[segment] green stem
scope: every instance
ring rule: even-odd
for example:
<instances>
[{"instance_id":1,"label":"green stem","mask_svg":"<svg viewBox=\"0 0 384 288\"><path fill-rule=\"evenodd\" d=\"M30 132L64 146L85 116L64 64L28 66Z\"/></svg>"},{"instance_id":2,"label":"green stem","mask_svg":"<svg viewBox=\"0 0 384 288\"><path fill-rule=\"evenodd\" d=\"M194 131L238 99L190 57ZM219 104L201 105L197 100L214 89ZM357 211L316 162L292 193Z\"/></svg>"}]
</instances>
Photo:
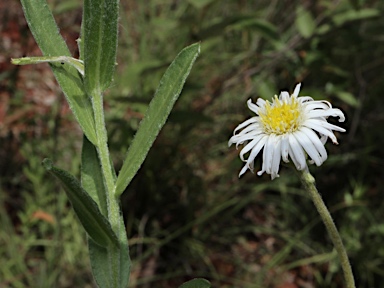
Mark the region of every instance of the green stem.
<instances>
[{"instance_id":1,"label":"green stem","mask_svg":"<svg viewBox=\"0 0 384 288\"><path fill-rule=\"evenodd\" d=\"M348 288L356 288L353 275L350 263L346 251L339 233L329 211L323 201L315 185L315 179L308 171L302 171L300 176L302 183L307 190L310 194L313 201L320 215L322 220L325 225L331 239L335 247L341 262L341 265L343 270L346 283Z\"/></svg>"},{"instance_id":2,"label":"green stem","mask_svg":"<svg viewBox=\"0 0 384 288\"><path fill-rule=\"evenodd\" d=\"M119 199L115 195L115 178L112 166L111 165L108 147L108 139L105 125L102 93L94 93L92 96L92 103L94 112L97 140L97 148L98 154L101 164L101 168L103 173L107 194L108 219L116 235L120 238L120 228L121 230ZM120 278L118 274L120 271L120 252L119 248L110 246L109 250L113 253L109 253L110 257L109 262L112 275L113 287L119 287L119 280Z\"/></svg>"}]
</instances>

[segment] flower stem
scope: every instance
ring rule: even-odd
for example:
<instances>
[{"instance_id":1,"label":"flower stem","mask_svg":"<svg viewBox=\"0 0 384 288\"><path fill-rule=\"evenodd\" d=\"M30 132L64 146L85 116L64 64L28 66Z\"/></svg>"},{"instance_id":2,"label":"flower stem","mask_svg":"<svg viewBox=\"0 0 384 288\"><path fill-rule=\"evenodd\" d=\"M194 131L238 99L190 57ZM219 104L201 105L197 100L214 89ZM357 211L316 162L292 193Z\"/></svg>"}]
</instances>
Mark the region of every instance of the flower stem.
<instances>
[{"instance_id":1,"label":"flower stem","mask_svg":"<svg viewBox=\"0 0 384 288\"><path fill-rule=\"evenodd\" d=\"M315 185L315 179L308 171L302 171L300 176L302 183L307 190L310 194L313 201L317 209L333 243L340 259L341 265L343 270L347 288L356 288L355 284L353 274L349 260L346 251L339 233L329 211L323 201Z\"/></svg>"}]
</instances>

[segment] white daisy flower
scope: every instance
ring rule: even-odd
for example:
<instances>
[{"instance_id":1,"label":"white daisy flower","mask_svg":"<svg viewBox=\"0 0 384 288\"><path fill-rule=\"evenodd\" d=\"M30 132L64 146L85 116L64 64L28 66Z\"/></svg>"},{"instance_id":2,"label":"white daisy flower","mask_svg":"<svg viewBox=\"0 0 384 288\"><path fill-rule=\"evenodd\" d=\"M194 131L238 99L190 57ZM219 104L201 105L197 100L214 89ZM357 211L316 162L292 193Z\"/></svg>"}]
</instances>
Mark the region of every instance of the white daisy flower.
<instances>
[{"instance_id":1,"label":"white daisy flower","mask_svg":"<svg viewBox=\"0 0 384 288\"><path fill-rule=\"evenodd\" d=\"M289 158L291 159L298 170L308 169L306 161L308 156L310 163L314 163L319 167L327 158L327 154L324 145L329 137L334 144L338 144L336 137L332 130L341 132L345 132L345 129L331 124L327 122L328 116L339 117L339 122L344 122L345 118L343 112L339 109L333 108L329 102L325 101L316 101L307 96L298 96L301 84L297 84L292 95L285 91L281 92L279 97L275 96L271 102L259 98L255 105L250 98L247 102L248 108L257 115L245 121L236 127L234 131L234 135L229 139L229 146L236 143L236 149L240 144L245 144L240 153L241 160L246 163L240 172L239 177L249 169L253 172L255 158L263 148L262 165L262 169L257 174L260 176L265 172L271 175L272 179L280 176L278 175L281 157L284 162L289 162ZM248 159L243 158L250 151Z\"/></svg>"}]
</instances>

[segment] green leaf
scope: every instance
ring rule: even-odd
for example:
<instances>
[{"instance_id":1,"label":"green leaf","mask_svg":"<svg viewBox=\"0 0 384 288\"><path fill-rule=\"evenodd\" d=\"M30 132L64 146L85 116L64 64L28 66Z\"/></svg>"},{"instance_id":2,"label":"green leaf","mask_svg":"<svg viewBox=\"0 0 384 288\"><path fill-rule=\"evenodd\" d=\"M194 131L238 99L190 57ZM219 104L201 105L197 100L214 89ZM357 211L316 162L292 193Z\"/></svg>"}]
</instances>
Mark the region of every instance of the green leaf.
<instances>
[{"instance_id":1,"label":"green leaf","mask_svg":"<svg viewBox=\"0 0 384 288\"><path fill-rule=\"evenodd\" d=\"M112 274L110 271L110 267L108 259L109 259L108 251L106 247L102 247L94 242L92 238L88 237L88 245L90 260L92 271L93 276L98 286L101 287L110 288L113 282L110 278Z\"/></svg>"},{"instance_id":2,"label":"green leaf","mask_svg":"<svg viewBox=\"0 0 384 288\"><path fill-rule=\"evenodd\" d=\"M25 0L21 0L22 5L23 9L27 22L36 41L45 56L70 56L70 53L66 44L60 34L58 28L50 10L45 0L37 0L31 1Z\"/></svg>"},{"instance_id":3,"label":"green leaf","mask_svg":"<svg viewBox=\"0 0 384 288\"><path fill-rule=\"evenodd\" d=\"M337 97L346 103L353 107L359 107L359 102L357 98L352 94L350 92L342 91L337 91L336 94Z\"/></svg>"},{"instance_id":4,"label":"green leaf","mask_svg":"<svg viewBox=\"0 0 384 288\"><path fill-rule=\"evenodd\" d=\"M119 279L119 287L127 287L129 279L130 260L129 253L128 243L125 229L120 229L119 242L119 247L102 247L96 243L92 238L88 237L88 244L93 274L95 280L99 287L111 287L116 282L114 278L118 275ZM84 137L83 140L81 177L81 181L84 188L98 205L101 210L103 215L107 217L107 196L99 159L95 146ZM120 227L125 227L122 216L120 216ZM111 261L118 261L119 265L111 265ZM117 271L111 271L114 267L118 267Z\"/></svg>"},{"instance_id":5,"label":"green leaf","mask_svg":"<svg viewBox=\"0 0 384 288\"><path fill-rule=\"evenodd\" d=\"M118 235L120 244L120 249L119 253L120 261L120 271L119 275L120 281L120 286L121 288L125 288L128 286L130 273L131 259L130 261L129 248L128 241L126 231L126 229L120 229L120 235ZM123 218L124 217L120 216L120 227L125 227Z\"/></svg>"},{"instance_id":6,"label":"green leaf","mask_svg":"<svg viewBox=\"0 0 384 288\"><path fill-rule=\"evenodd\" d=\"M119 265L119 269L118 273L119 280L118 282L121 288L126 288L128 285L130 273L130 265L129 248L127 239L125 229L120 229L121 231L119 239L120 241L120 246L117 254L113 247L106 248L98 245L91 239L93 238L88 238L88 244L93 275L99 287L112 287L115 280L116 271L111 271L112 266L109 261L113 260L118 256ZM121 227L124 227L124 223L122 217L120 217Z\"/></svg>"},{"instance_id":7,"label":"green leaf","mask_svg":"<svg viewBox=\"0 0 384 288\"><path fill-rule=\"evenodd\" d=\"M85 137L83 137L83 143L81 159L81 182L82 186L88 193L97 204L103 215L107 217L107 193L105 189L105 185L103 180L103 176L101 166L95 146Z\"/></svg>"},{"instance_id":8,"label":"green leaf","mask_svg":"<svg viewBox=\"0 0 384 288\"><path fill-rule=\"evenodd\" d=\"M348 22L366 19L379 16L380 15L380 11L376 9L366 8L365 9L355 10L348 10L348 11L336 14L332 19L336 25L336 26L340 26Z\"/></svg>"},{"instance_id":9,"label":"green leaf","mask_svg":"<svg viewBox=\"0 0 384 288\"><path fill-rule=\"evenodd\" d=\"M69 65L76 69L83 77L84 75L84 66L82 61L74 58L73 57L63 56L51 56L49 57L31 57L15 58L11 59L11 63L17 65L27 65L31 64L48 63L60 63L63 65L64 63Z\"/></svg>"},{"instance_id":10,"label":"green leaf","mask_svg":"<svg viewBox=\"0 0 384 288\"><path fill-rule=\"evenodd\" d=\"M71 56L69 50L59 32L57 25L45 0L21 0L26 19L32 33L44 56L48 57L57 56ZM93 143L96 143L96 137L95 126L92 107L90 100L86 94L83 86L82 79L77 70L69 65L51 64L51 67L58 82L65 95L69 105L76 119L89 140Z\"/></svg>"},{"instance_id":11,"label":"green leaf","mask_svg":"<svg viewBox=\"0 0 384 288\"><path fill-rule=\"evenodd\" d=\"M305 38L309 38L314 33L316 26L316 24L310 12L304 9L304 7L300 6L299 6L296 11L296 19L295 24L300 34Z\"/></svg>"},{"instance_id":12,"label":"green leaf","mask_svg":"<svg viewBox=\"0 0 384 288\"><path fill-rule=\"evenodd\" d=\"M205 279L201 278L196 278L182 284L179 288L208 288L212 287L209 281Z\"/></svg>"},{"instance_id":13,"label":"green leaf","mask_svg":"<svg viewBox=\"0 0 384 288\"><path fill-rule=\"evenodd\" d=\"M85 86L89 94L102 93L111 83L115 67L117 45L118 17L118 0L84 0L84 6L82 34L82 40L84 44L84 49L85 79Z\"/></svg>"},{"instance_id":14,"label":"green leaf","mask_svg":"<svg viewBox=\"0 0 384 288\"><path fill-rule=\"evenodd\" d=\"M172 108L180 93L194 63L200 51L200 44L196 43L183 49L177 56L166 71L161 80L154 97L149 106L146 114L129 149L124 162L117 179L116 184L116 196L119 196L123 192L139 169L158 134L165 122Z\"/></svg>"},{"instance_id":15,"label":"green leaf","mask_svg":"<svg viewBox=\"0 0 384 288\"><path fill-rule=\"evenodd\" d=\"M50 159L44 159L43 164L46 170L48 171L60 181L79 219L89 236L99 245L105 247L109 246L111 243L118 247L119 244L117 237L106 218L101 213L96 203L82 187L76 178L67 172L54 166Z\"/></svg>"},{"instance_id":16,"label":"green leaf","mask_svg":"<svg viewBox=\"0 0 384 288\"><path fill-rule=\"evenodd\" d=\"M267 39L278 40L279 36L278 35L278 30L276 26L269 22L255 17L253 17L249 18L241 19L228 27L229 30L239 30L252 29L252 31L255 31L259 33L263 36L267 38Z\"/></svg>"}]
</instances>

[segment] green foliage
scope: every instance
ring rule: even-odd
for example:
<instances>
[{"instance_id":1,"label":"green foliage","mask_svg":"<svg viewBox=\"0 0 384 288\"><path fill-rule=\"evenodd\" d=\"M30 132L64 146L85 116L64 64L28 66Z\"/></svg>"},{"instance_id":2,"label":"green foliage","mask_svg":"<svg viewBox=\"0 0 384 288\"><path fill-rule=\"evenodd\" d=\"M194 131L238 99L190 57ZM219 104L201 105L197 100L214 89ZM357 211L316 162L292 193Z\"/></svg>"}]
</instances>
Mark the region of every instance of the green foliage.
<instances>
[{"instance_id":1,"label":"green foliage","mask_svg":"<svg viewBox=\"0 0 384 288\"><path fill-rule=\"evenodd\" d=\"M63 186L66 193L76 213L88 234L99 246L106 247L112 245L118 246L118 240L107 219L101 213L96 202L92 198L84 189L74 176L65 171L54 166L51 160L44 158L43 163L45 169L58 179Z\"/></svg>"},{"instance_id":2,"label":"green foliage","mask_svg":"<svg viewBox=\"0 0 384 288\"><path fill-rule=\"evenodd\" d=\"M252 287L256 277L259 287L270 287L279 282L289 273L296 273L296 277L322 287L337 287L341 271L336 257L310 200L292 175L282 167L281 178L269 184L269 179L248 175L237 181L236 172L241 166L235 151L228 151L226 144L235 124L248 117L245 103L251 96L254 100L259 96L269 99L283 89L291 90L296 82L303 82L303 95L309 95L317 99L328 99L334 106L343 108L348 117L346 127L349 132L353 126L363 124L355 117L364 111L369 111L368 105L360 102L369 96L356 79L364 66L364 81L378 83L381 75L372 56L384 52L377 39L382 21L373 15L383 12L383 6L376 1L371 5L361 4L357 10L347 1L342 1L337 5L331 1L303 6L284 2L272 5L265 2L220 3L212 1L206 6L190 5L184 2L172 7L155 2L147 5L128 6L131 10L121 19L127 29L122 30L122 46L129 47L118 56L120 74L116 75L116 82L123 84L112 88L110 103L114 103L108 116L111 129L116 132L111 135L115 164L118 168L124 155L118 144L130 142L142 113L143 101L148 102L164 67L170 62L166 52L184 41L202 40L202 56L164 130L126 193L127 202L134 200L137 206L136 211L127 212L132 237L143 235L131 248L135 260L142 250L154 252L142 260L144 266L153 256L160 264L174 255L174 268L160 266L154 273L153 281L162 275L166 278L168 273L185 270L179 266L193 267L203 275L209 274L214 286L223 286L230 281L229 287ZM340 146L334 147L327 143L330 158L321 168L313 168L321 192L335 214L336 222L342 232L344 225L365 233L364 226L343 217L356 206L343 206L342 190L349 189L349 179L343 176L352 172L350 166L366 161L368 155L359 153L360 141L348 135L340 135ZM174 240L155 242L193 223L193 216L203 217L231 198L243 203L237 209L229 207L208 220L183 233ZM370 281L382 281L375 268L368 273L361 269L357 276L363 286ZM358 13L368 7L376 11L359 20L346 17L343 23L339 22L340 15ZM165 31L155 25L162 20L179 23L178 29ZM355 254L350 250L348 236L343 235L356 273ZM374 224L379 221L380 217L366 214ZM130 122L122 124L118 119L125 115ZM261 191L260 185L267 185L262 196L255 191ZM300 10L304 16L287 12ZM118 125L124 125L124 134L119 131ZM259 22L270 28L261 30ZM359 240L361 251L367 251ZM239 246L249 252L238 252ZM376 258L372 252L366 259ZM273 241L273 247L267 246L268 241ZM366 197L366 207L372 204ZM366 138L362 143L373 143ZM345 207L336 212L334 207ZM257 250L252 250L252 245L258 246ZM204 243L203 248L197 243Z\"/></svg>"},{"instance_id":3,"label":"green foliage","mask_svg":"<svg viewBox=\"0 0 384 288\"><path fill-rule=\"evenodd\" d=\"M181 1L169 3L155 0L150 2L121 1L120 43L114 84L104 96L107 103L106 118L114 166L119 169L164 71L178 51L189 44L201 41L202 54L190 77L176 106L138 173L123 196L124 221L129 235L133 264L131 287L176 287L192 277L208 278L214 287L269 287L295 285L322 287L341 287L341 271L325 231L310 200L294 175L282 166L280 179L271 182L269 178L247 174L239 180L237 174L242 165L235 150L228 150L226 144L236 124L247 118L246 99L261 97L268 99L281 90L291 90L296 82L303 82L303 94L318 99L326 99L347 113L346 134L338 135L340 146L326 145L330 158L320 167L310 167L317 180L318 188L331 211L345 243L359 287L382 287L384 282L382 255L384 207L382 188L382 144L384 140L382 112L383 102L382 35L384 5L381 1L325 1L299 4L292 1ZM60 190L44 175L40 160L52 153L44 151L37 154L36 149L50 140L31 142L31 136L25 136L32 147L25 160L36 163L18 179L20 165L14 157L6 158L8 174L2 175L1 196L6 208L10 206L21 216L8 215L9 208L1 213L1 258L6 260L0 269L3 286L41 287L40 283L48 283L55 287L85 287L91 280L80 226L65 200L64 193L53 193L61 205L59 214L52 202L37 202L52 196L49 192ZM42 221L26 221L37 205L49 208L61 225L52 226ZM299 30L296 12L299 8L314 21L309 38ZM11 108L15 111L25 111L19 96L27 93L15 89ZM60 147L67 157L57 157L55 163L68 163L68 157L77 154L78 147ZM65 17L73 20L76 10L57 18L63 31L75 21L67 23ZM32 186L26 184L33 175L42 179ZM68 143L67 130L59 132L63 143ZM44 249L35 245L34 239L44 239ZM64 168L76 176L76 166ZM80 135L73 142L80 148ZM46 274L44 267L56 267ZM53 5L54 11L65 2ZM10 140L1 136L5 146ZM15 200L26 202L15 206Z\"/></svg>"},{"instance_id":4,"label":"green foliage","mask_svg":"<svg viewBox=\"0 0 384 288\"><path fill-rule=\"evenodd\" d=\"M100 162L97 156L97 151L94 145L93 146L85 136L83 138L83 142L81 160L81 185L89 195L97 204L102 214L107 217L108 213L107 209L107 194L105 190L105 186L103 182L103 177Z\"/></svg>"},{"instance_id":5,"label":"green foliage","mask_svg":"<svg viewBox=\"0 0 384 288\"><path fill-rule=\"evenodd\" d=\"M44 56L71 56L67 46L63 39L58 32L58 28L54 19L45 0L40 0L36 1L22 1L25 16L30 29ZM60 86L65 95L71 109L87 137L94 144L96 140L95 127L91 103L84 90L82 80L77 70L69 65L51 64L51 67Z\"/></svg>"},{"instance_id":6,"label":"green foliage","mask_svg":"<svg viewBox=\"0 0 384 288\"><path fill-rule=\"evenodd\" d=\"M295 23L300 34L305 38L309 38L315 32L316 26L315 20L313 18L310 11L306 10L301 6L298 6L296 10L296 21Z\"/></svg>"},{"instance_id":7,"label":"green foliage","mask_svg":"<svg viewBox=\"0 0 384 288\"><path fill-rule=\"evenodd\" d=\"M133 175L127 181L123 179L128 171L128 166L125 162L117 180L109 155L108 140L104 119L103 99L102 94L109 85L112 80L115 64L117 44L117 37L118 1L100 1L85 1L82 23L82 34L83 40L78 41L81 57L84 61L84 68L78 69L83 60L72 59L66 55L50 55L43 57L28 57L20 59L13 59L12 63L20 65L47 62L53 65L61 61L62 66L66 63L79 71L81 75L65 78L63 90L73 94L67 95L69 106L73 108L70 101L79 96L73 87L81 87L87 92L82 95L83 101L92 103L91 115L94 125L95 136L87 130L90 126L81 122L86 119L89 111L89 106L79 107L73 110L75 117L78 112L82 116L77 118L80 125L84 130L85 138L83 142L82 163L82 178L86 187L90 189L98 189L89 194L72 174L53 166L52 160L44 159L43 166L60 181L79 219L90 238L88 239L91 263L96 282L102 287L127 287L130 271L130 260L127 239L123 220L121 216L118 196L124 191ZM139 157L140 161L133 170L135 174L169 114L184 85L185 81L200 50L200 45L196 44L184 49L170 66L161 82L153 103L148 110L147 116L141 129L149 141L144 141L145 145L140 145L136 153ZM23 7L26 15L27 21L43 51L54 52L52 44L45 39L51 37L53 32L58 34L57 26L46 3L42 1L31 4L23 2ZM44 13L48 18L51 29L45 29L40 25L45 21L36 11L43 8ZM61 38L63 50L68 50ZM139 132L138 142L143 142ZM129 162L133 158L128 154Z\"/></svg>"},{"instance_id":8,"label":"green foliage","mask_svg":"<svg viewBox=\"0 0 384 288\"><path fill-rule=\"evenodd\" d=\"M0 193L1 197L0 214L1 227L0 232L0 256L3 260L3 264L0 270L0 286L7 287L67 287L76 282L80 287L84 287L93 280L88 266L87 251L83 248L86 244L82 230L73 210L68 204L68 199L64 193L56 193L59 187L50 179L41 163L41 157L48 151L53 152L54 138L39 137L39 139L33 139L23 144L21 150L22 155L29 158L22 165L23 179L18 185L18 189L11 195L2 187ZM73 159L73 166L66 166L74 173L78 172L79 160ZM74 145L70 142L61 147L66 151L74 150ZM65 154L56 154L57 159L62 160ZM36 155L30 158L29 155Z\"/></svg>"},{"instance_id":9,"label":"green foliage","mask_svg":"<svg viewBox=\"0 0 384 288\"><path fill-rule=\"evenodd\" d=\"M84 47L84 57L85 73L84 84L89 95L100 94L110 86L115 68L116 59L117 39L118 12L119 4L119 0L86 0L84 2L82 32L82 40Z\"/></svg>"},{"instance_id":10,"label":"green foliage","mask_svg":"<svg viewBox=\"0 0 384 288\"><path fill-rule=\"evenodd\" d=\"M121 195L137 172L145 158L149 150L165 122L181 92L187 77L200 51L200 44L194 44L182 50L171 64L160 81L160 84L149 106L145 117L141 123L137 134L128 151L126 158L120 171L116 183L116 196Z\"/></svg>"},{"instance_id":11,"label":"green foliage","mask_svg":"<svg viewBox=\"0 0 384 288\"><path fill-rule=\"evenodd\" d=\"M209 282L209 281L200 278L196 278L182 284L179 288L210 288L211 286Z\"/></svg>"},{"instance_id":12,"label":"green foliage","mask_svg":"<svg viewBox=\"0 0 384 288\"><path fill-rule=\"evenodd\" d=\"M89 141L86 137L83 137L82 157L81 180L82 185L86 191L91 191L89 194L98 205L104 217L108 215L107 204L105 185L104 186L100 162L98 158L96 148ZM88 237L88 244L93 274L99 287L112 287L113 280L114 274L111 270L112 268L109 262L104 260L116 257L112 249L107 249L97 244L92 238ZM123 273L130 270L130 264L128 244L126 239L125 230L121 228L119 248L120 252L118 256L120 259L120 271L124 272L120 274L120 287L126 287L129 279L129 273ZM120 217L120 223L121 227L124 227L123 217Z\"/></svg>"}]
</instances>

